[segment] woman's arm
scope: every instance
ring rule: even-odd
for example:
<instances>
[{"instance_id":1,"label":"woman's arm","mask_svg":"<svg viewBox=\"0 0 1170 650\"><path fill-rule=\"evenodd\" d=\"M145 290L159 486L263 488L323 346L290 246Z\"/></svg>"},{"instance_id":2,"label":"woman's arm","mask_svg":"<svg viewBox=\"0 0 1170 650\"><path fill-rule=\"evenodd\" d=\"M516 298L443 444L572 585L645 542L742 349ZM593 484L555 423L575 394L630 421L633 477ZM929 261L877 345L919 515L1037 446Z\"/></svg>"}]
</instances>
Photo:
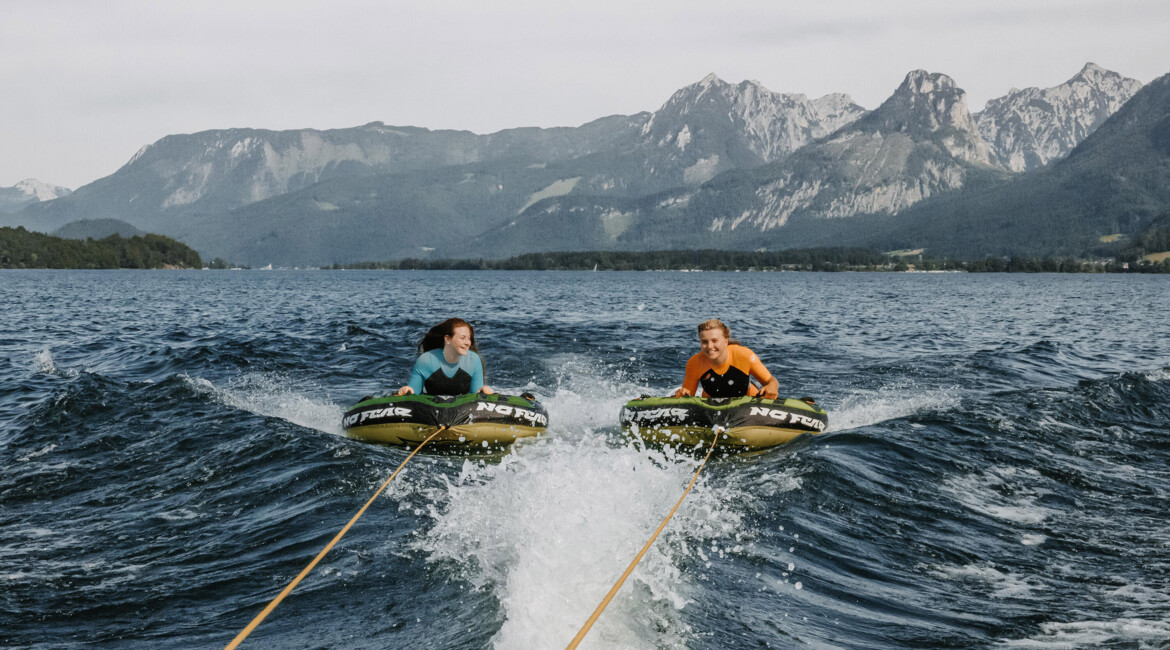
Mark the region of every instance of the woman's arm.
<instances>
[{"instance_id":1,"label":"woman's arm","mask_svg":"<svg viewBox=\"0 0 1170 650\"><path fill-rule=\"evenodd\" d=\"M416 359L407 385L398 390L397 395L412 394L421 394L424 381L429 374L435 370L428 361L428 354L424 354Z\"/></svg>"},{"instance_id":2,"label":"woman's arm","mask_svg":"<svg viewBox=\"0 0 1170 650\"><path fill-rule=\"evenodd\" d=\"M478 353L472 352L468 353L471 379L470 386L470 392L473 393L483 392L485 394L492 394L493 392L489 387L485 386L484 379L484 365L482 359Z\"/></svg>"},{"instance_id":3,"label":"woman's arm","mask_svg":"<svg viewBox=\"0 0 1170 650\"><path fill-rule=\"evenodd\" d=\"M691 396L695 395L698 388L699 379L702 373L702 368L700 368L699 355L695 355L687 362L683 383L681 387L675 391L674 396L677 397Z\"/></svg>"},{"instance_id":4,"label":"woman's arm","mask_svg":"<svg viewBox=\"0 0 1170 650\"><path fill-rule=\"evenodd\" d=\"M779 385L778 381L767 369L753 352L750 368L750 374L756 378L761 384L761 393L763 397L770 399L775 399L778 395Z\"/></svg>"}]
</instances>

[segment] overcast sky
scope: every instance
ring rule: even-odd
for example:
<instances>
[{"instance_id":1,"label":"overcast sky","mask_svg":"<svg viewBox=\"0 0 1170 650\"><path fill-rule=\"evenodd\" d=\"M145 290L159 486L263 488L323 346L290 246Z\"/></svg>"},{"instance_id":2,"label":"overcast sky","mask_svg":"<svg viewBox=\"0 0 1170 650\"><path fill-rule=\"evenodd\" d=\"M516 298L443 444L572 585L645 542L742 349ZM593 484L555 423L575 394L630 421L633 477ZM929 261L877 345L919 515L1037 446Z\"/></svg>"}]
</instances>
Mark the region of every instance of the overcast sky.
<instances>
[{"instance_id":1,"label":"overcast sky","mask_svg":"<svg viewBox=\"0 0 1170 650\"><path fill-rule=\"evenodd\" d=\"M948 74L967 92L972 112L1013 88L1058 86L1089 61L1145 82L1170 72L1170 0L977 0L965 3L930 0L669 0L478 0L397 2L374 0L252 0L227 2L140 0L0 0L0 188L30 177L73 189L114 172L142 146L169 134L235 127L278 129L350 127L372 122L487 133L518 126L575 126L602 116L656 110L677 90L713 72L730 83L752 78L773 91L811 96L844 91L868 109L878 106L913 68Z\"/></svg>"}]
</instances>

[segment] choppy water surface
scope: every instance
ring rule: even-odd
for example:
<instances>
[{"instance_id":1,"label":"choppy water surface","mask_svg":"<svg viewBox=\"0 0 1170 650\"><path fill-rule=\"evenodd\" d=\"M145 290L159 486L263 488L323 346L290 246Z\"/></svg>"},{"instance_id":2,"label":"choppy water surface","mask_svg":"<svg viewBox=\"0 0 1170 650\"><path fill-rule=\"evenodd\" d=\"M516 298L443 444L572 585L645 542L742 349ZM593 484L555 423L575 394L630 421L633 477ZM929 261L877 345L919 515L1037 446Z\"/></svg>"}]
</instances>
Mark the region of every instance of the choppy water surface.
<instances>
[{"instance_id":1,"label":"choppy water surface","mask_svg":"<svg viewBox=\"0 0 1170 650\"><path fill-rule=\"evenodd\" d=\"M642 393L665 394L679 383L700 320L719 316L780 377L783 395L814 395L830 412L830 432L766 452L713 459L668 528L581 646L594 648L904 647L1155 648L1170 646L1170 290L1166 277L757 273L8 272L0 273L0 640L5 647L222 647L309 562L405 457L404 451L348 440L340 434L340 413L358 398L404 384L417 338L429 325L454 314L474 322L491 385L506 392L533 391L550 410L549 434L500 458L417 457L303 584L250 636L244 648L563 648L677 499L697 465L695 457L634 445L616 427L620 404Z\"/></svg>"}]
</instances>

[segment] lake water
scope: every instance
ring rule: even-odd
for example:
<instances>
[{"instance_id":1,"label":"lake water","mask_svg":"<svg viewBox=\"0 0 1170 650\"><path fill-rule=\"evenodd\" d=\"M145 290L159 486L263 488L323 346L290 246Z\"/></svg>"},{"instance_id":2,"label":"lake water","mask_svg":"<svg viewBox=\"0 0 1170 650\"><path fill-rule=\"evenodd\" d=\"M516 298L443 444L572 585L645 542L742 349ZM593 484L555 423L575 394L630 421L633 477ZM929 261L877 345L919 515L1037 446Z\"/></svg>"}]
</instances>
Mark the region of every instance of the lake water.
<instances>
[{"instance_id":1,"label":"lake water","mask_svg":"<svg viewBox=\"0 0 1170 650\"><path fill-rule=\"evenodd\" d=\"M696 345L695 324L721 317L780 379L782 396L814 395L829 412L831 431L764 452L714 458L659 540L585 639L588 648L922 647L1161 648L1170 644L1170 276L763 273L4 271L0 281L0 647L223 647L328 543L407 453L343 438L339 422L346 405L405 383L420 334L449 315L473 322L491 386L506 393L535 392L551 414L547 435L498 458L417 456L323 561L244 643L244 648L564 648L681 494L698 462L693 456L635 445L617 427L619 408L629 398L672 391Z\"/></svg>"}]
</instances>

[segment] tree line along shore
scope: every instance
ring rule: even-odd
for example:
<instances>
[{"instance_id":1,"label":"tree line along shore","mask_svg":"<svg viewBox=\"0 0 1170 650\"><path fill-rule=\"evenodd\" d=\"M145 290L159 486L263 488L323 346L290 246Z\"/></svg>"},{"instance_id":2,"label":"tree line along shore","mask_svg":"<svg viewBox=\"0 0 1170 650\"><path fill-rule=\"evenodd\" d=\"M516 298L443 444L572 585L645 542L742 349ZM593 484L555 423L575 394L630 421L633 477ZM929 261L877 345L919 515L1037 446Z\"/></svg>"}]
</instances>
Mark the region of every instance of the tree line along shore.
<instances>
[{"instance_id":1,"label":"tree line along shore","mask_svg":"<svg viewBox=\"0 0 1170 650\"><path fill-rule=\"evenodd\" d=\"M125 238L115 234L102 239L69 239L28 231L22 227L15 228L3 227L0 231L0 269L160 269L164 268L197 269L204 266L198 253L186 245L168 237L150 234Z\"/></svg>"},{"instance_id":2,"label":"tree line along shore","mask_svg":"<svg viewBox=\"0 0 1170 650\"><path fill-rule=\"evenodd\" d=\"M769 271L940 272L1077 273L1170 273L1170 258L1159 261L1117 258L1093 260L1062 258L989 257L977 260L934 260L915 254L896 255L858 248L813 248L774 251L680 250L640 252L563 252L527 254L500 260L478 259L422 259L410 258L392 261L331 265L332 270L570 270L641 271L667 270L682 271Z\"/></svg>"},{"instance_id":3,"label":"tree line along shore","mask_svg":"<svg viewBox=\"0 0 1170 650\"><path fill-rule=\"evenodd\" d=\"M334 270L495 270L720 271L988 272L1029 273L1170 273L1170 255L1147 255L1148 250L1170 250L1170 229L1153 234L1115 257L1097 259L996 257L973 260L931 259L916 251L884 253L862 248L838 247L758 251L715 250L605 251L531 253L503 259L409 259L334 265L323 268ZM0 229L0 269L221 269L242 268L217 257L205 265L198 253L186 245L168 237L150 234L125 238L115 235L100 239L68 239L6 226Z\"/></svg>"}]
</instances>

